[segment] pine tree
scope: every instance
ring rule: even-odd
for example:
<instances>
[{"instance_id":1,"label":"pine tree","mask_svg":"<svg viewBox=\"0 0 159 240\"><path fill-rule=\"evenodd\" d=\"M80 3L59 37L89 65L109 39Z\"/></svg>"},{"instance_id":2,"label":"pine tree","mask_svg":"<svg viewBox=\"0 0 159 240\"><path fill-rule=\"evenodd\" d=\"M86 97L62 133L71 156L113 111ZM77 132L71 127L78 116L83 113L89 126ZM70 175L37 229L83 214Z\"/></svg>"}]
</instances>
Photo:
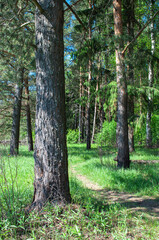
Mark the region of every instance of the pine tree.
<instances>
[{"instance_id":1,"label":"pine tree","mask_svg":"<svg viewBox=\"0 0 159 240\"><path fill-rule=\"evenodd\" d=\"M130 164L129 156L128 139L128 133L127 112L127 84L126 80L124 58L122 52L123 47L122 42L123 29L122 22L122 15L121 10L122 6L121 1L114 0L113 2L114 26L115 35L117 39L116 42L116 67L117 79L118 97L117 118L117 140L118 154L117 158L118 162L118 167L120 168L124 167L125 168L129 168Z\"/></svg>"},{"instance_id":2,"label":"pine tree","mask_svg":"<svg viewBox=\"0 0 159 240\"><path fill-rule=\"evenodd\" d=\"M69 192L68 169L67 157L66 136L65 100L64 62L63 28L63 1L61 0L51 2L48 0L42 1L42 0L37 3L40 4L40 8L36 10L36 44L37 48L36 57L37 81L37 93L36 118L35 155L35 169L34 192L34 197L32 205L32 208L39 209L43 206L46 201L57 202L57 203L64 202L70 202L71 197Z\"/></svg>"}]
</instances>

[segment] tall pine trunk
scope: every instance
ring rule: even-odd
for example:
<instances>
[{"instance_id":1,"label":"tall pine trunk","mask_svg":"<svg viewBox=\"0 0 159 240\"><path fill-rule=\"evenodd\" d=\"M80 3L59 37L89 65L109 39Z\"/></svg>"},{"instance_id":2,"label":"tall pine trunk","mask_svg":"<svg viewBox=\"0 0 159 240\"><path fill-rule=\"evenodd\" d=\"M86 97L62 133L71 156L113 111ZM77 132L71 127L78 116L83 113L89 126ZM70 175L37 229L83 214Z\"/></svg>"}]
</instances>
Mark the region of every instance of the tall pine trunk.
<instances>
[{"instance_id":1,"label":"tall pine trunk","mask_svg":"<svg viewBox=\"0 0 159 240\"><path fill-rule=\"evenodd\" d=\"M147 115L146 118L146 145L148 148L152 147L152 137L151 122L151 118L153 102L152 91L153 90L149 90L148 97ZM148 76L149 86L151 88L153 87L154 77L153 62L152 58L149 63L149 72ZM154 26L154 21L152 21L150 25L151 39L151 53L153 57L155 50L155 43ZM154 0L151 0L150 3L150 15L152 18L153 14L153 10Z\"/></svg>"},{"instance_id":2,"label":"tall pine trunk","mask_svg":"<svg viewBox=\"0 0 159 240\"><path fill-rule=\"evenodd\" d=\"M89 55L88 72L88 85L87 89L88 93L87 92L88 96L86 110L87 111L86 114L86 136L87 150L91 149L91 138L90 121L90 104L91 98L90 100L91 96L91 83L92 73L91 71L92 67L92 63L91 56ZM91 19L89 19L89 34L88 38L90 42L92 37L91 24ZM89 0L89 7L91 10L92 6L92 0Z\"/></svg>"},{"instance_id":3,"label":"tall pine trunk","mask_svg":"<svg viewBox=\"0 0 159 240\"><path fill-rule=\"evenodd\" d=\"M80 81L79 92L79 96L81 101L79 105L79 143L82 142L83 142L84 138L84 109L82 101L82 97L84 97L84 88L83 84L82 71L82 67L80 67Z\"/></svg>"},{"instance_id":4,"label":"tall pine trunk","mask_svg":"<svg viewBox=\"0 0 159 240\"><path fill-rule=\"evenodd\" d=\"M82 102L80 102L79 105L79 141L78 139L79 143L81 142L82 128L83 123L81 122L83 122L82 115ZM80 66L80 78L79 91L79 95L80 101L82 98L82 87L83 83L82 76L82 69Z\"/></svg>"},{"instance_id":5,"label":"tall pine trunk","mask_svg":"<svg viewBox=\"0 0 159 240\"><path fill-rule=\"evenodd\" d=\"M64 67L64 54L63 31L64 16L63 15L63 0L38 0L43 10L43 14L41 14L39 10L36 10L36 17L35 21L36 33L36 44L37 48L36 57L37 81L36 123L35 138L35 151L34 155L35 161L34 200L33 198L32 208L39 209L43 206L46 201L49 201L53 203L70 202L71 198L70 196L68 174L68 165L66 141L66 127L65 104L65 90Z\"/></svg>"},{"instance_id":6,"label":"tall pine trunk","mask_svg":"<svg viewBox=\"0 0 159 240\"><path fill-rule=\"evenodd\" d=\"M29 98L29 92L28 81L28 77L26 77L25 80L25 88L26 104L26 111L27 123L27 127L28 143L28 149L29 151L33 151L33 143L32 132L31 117L30 105Z\"/></svg>"},{"instance_id":7,"label":"tall pine trunk","mask_svg":"<svg viewBox=\"0 0 159 240\"><path fill-rule=\"evenodd\" d=\"M94 106L94 110L93 125L92 134L91 143L93 143L94 139L96 126L96 122L97 108L97 99L98 95L97 97L98 91L99 81L98 83L99 74L97 77L96 92L95 101Z\"/></svg>"},{"instance_id":8,"label":"tall pine trunk","mask_svg":"<svg viewBox=\"0 0 159 240\"><path fill-rule=\"evenodd\" d=\"M122 54L122 42L123 42L122 38L121 38L123 34L122 23L121 4L121 0L114 0L113 3L114 9L113 7L114 23L114 28L116 39L116 68L117 80L118 98L117 119L117 140L118 154L117 158L118 162L118 167L121 168L129 168L130 164L129 156L128 135L127 111L127 86L125 73L124 58Z\"/></svg>"},{"instance_id":9,"label":"tall pine trunk","mask_svg":"<svg viewBox=\"0 0 159 240\"><path fill-rule=\"evenodd\" d=\"M10 155L17 155L19 151L19 144L20 126L20 122L21 108L22 96L23 84L24 72L24 68L18 68L17 73L17 82L15 86L14 106L13 109L12 128L10 144Z\"/></svg>"},{"instance_id":10,"label":"tall pine trunk","mask_svg":"<svg viewBox=\"0 0 159 240\"><path fill-rule=\"evenodd\" d=\"M133 122L134 116L134 98L132 93L130 93L130 94L128 97L128 116L129 120L128 131L129 149L130 152L132 152L135 150L134 145L134 120ZM125 3L126 12L127 26L129 40L128 43L130 43L131 39L135 38L134 37L134 18L135 20L134 11L134 0L126 0ZM134 69L132 61L133 57L133 46L130 46L132 47L128 49L128 56L129 62L127 67L128 71L128 75L127 76L128 80L128 84L129 84L132 86L134 86Z\"/></svg>"}]
</instances>

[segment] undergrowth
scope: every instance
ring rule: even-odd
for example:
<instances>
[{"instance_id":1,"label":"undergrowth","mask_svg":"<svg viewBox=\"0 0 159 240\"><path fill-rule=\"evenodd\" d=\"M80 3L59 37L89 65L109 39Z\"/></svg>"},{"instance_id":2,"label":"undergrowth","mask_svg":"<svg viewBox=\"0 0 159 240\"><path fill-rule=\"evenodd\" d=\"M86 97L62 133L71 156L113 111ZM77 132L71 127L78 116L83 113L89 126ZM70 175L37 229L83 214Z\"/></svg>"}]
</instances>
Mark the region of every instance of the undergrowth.
<instances>
[{"instance_id":1,"label":"undergrowth","mask_svg":"<svg viewBox=\"0 0 159 240\"><path fill-rule=\"evenodd\" d=\"M100 157L96 148L90 151L85 151L85 145L70 145L69 150L70 186L72 200L71 204L64 206L54 206L48 203L39 213L32 212L26 215L25 208L31 203L33 194L34 167L33 153L27 152L26 147L21 147L19 156L15 157L9 157L7 149L1 150L0 163L0 239L89 239L120 239L124 240L133 239L153 239L155 240L159 238L159 227L155 218L149 219L144 214L132 213L128 211L126 207L119 204L108 204L103 202L96 198L95 194L91 191L85 188L71 173L71 167L74 167L82 173L86 173L89 178L100 184L105 186L106 177L104 178L104 174L107 176L107 187L110 189L116 188L117 183L113 184L112 179L115 181L115 172L117 180L119 186L121 186L121 190L126 189L123 178L131 180L130 188L134 188L131 184L135 184L135 179L133 183L131 178L141 177L140 181L145 178L145 181L151 177L157 176L157 165L151 165L149 169L144 165L145 170L141 171L142 166L133 166L129 171L118 171L112 158L115 154L115 149L109 149L108 159L103 159L103 164L101 167ZM95 177L100 169L101 176L96 181ZM136 187L136 193L142 193L139 187ZM102 184L100 182L103 177L104 179ZM158 181L158 177L152 181ZM113 171L111 176L109 171Z\"/></svg>"}]
</instances>

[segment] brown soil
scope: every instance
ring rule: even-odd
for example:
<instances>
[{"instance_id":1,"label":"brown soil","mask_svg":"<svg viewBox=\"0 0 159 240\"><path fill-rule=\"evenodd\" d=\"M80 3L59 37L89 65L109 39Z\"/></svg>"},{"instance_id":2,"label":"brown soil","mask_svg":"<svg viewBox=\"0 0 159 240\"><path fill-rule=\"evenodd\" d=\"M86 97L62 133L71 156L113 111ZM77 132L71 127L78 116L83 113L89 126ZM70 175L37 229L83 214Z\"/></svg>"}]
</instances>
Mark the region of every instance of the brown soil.
<instances>
[{"instance_id":1,"label":"brown soil","mask_svg":"<svg viewBox=\"0 0 159 240\"><path fill-rule=\"evenodd\" d=\"M159 220L159 198L154 198L149 196L139 197L133 194L131 194L123 192L112 191L105 189L104 189L96 183L91 182L88 178L82 175L77 173L74 169L72 169L72 173L76 176L76 178L80 180L86 188L92 190L93 196L99 200L103 201L103 204L114 204L118 203L126 207L131 212L145 213L148 217L154 218L158 218Z\"/></svg>"}]
</instances>

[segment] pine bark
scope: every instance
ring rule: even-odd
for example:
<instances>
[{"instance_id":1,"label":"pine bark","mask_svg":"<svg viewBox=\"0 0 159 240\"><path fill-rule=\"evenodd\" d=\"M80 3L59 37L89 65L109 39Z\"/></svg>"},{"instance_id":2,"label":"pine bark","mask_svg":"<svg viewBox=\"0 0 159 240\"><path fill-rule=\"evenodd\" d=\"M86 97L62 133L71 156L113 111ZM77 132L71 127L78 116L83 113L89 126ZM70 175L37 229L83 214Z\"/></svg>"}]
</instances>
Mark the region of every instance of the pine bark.
<instances>
[{"instance_id":1,"label":"pine bark","mask_svg":"<svg viewBox=\"0 0 159 240\"><path fill-rule=\"evenodd\" d=\"M97 96L99 83L98 80L99 76L97 76L96 92L94 107L94 111L93 124L92 134L91 143L93 143L94 139L96 126L96 122L97 108Z\"/></svg>"},{"instance_id":2,"label":"pine bark","mask_svg":"<svg viewBox=\"0 0 159 240\"><path fill-rule=\"evenodd\" d=\"M99 119L99 128L101 131L105 118L104 106L102 105L104 105L104 101L103 96L100 96L99 99L99 107L98 111ZM99 82L99 92L101 88L102 90L103 85L102 80L100 84Z\"/></svg>"},{"instance_id":3,"label":"pine bark","mask_svg":"<svg viewBox=\"0 0 159 240\"><path fill-rule=\"evenodd\" d=\"M32 131L31 116L30 106L29 95L28 79L28 77L26 77L25 80L25 88L26 104L26 113L27 123L27 127L28 143L28 149L29 151L33 151L33 144Z\"/></svg>"},{"instance_id":4,"label":"pine bark","mask_svg":"<svg viewBox=\"0 0 159 240\"><path fill-rule=\"evenodd\" d=\"M134 114L134 98L132 94L130 92L130 94L128 97L128 116L129 120L128 131L129 149L129 152L133 152L135 150L134 143L134 120L133 122ZM132 38L133 39L134 37L134 18L135 20L134 11L134 0L126 0L125 3L126 12L127 26L129 40L128 43L129 44ZM128 80L128 84L131 84L129 85L134 86L134 70L132 61L133 53L133 46L130 46L132 47L128 49L128 54L129 62L127 67L128 71L128 76L127 74Z\"/></svg>"},{"instance_id":5,"label":"pine bark","mask_svg":"<svg viewBox=\"0 0 159 240\"><path fill-rule=\"evenodd\" d=\"M91 56L89 56L88 71L88 89L87 87L88 94L87 105L86 109L87 113L86 118L86 138L87 146L87 150L91 149L91 137L90 120L90 106L91 90L91 83L92 73L91 71L92 67L92 63ZM89 37L88 35L89 41L91 41L92 36L91 23L91 19L89 19ZM89 7L91 10L92 6L92 2L93 1L89 0Z\"/></svg>"},{"instance_id":6,"label":"pine bark","mask_svg":"<svg viewBox=\"0 0 159 240\"><path fill-rule=\"evenodd\" d=\"M20 124L21 106L22 98L23 82L24 72L24 68L18 68L17 73L17 82L15 86L14 106L14 108L13 106L12 128L10 144L10 155L17 155L19 152L19 142L20 128Z\"/></svg>"},{"instance_id":7,"label":"pine bark","mask_svg":"<svg viewBox=\"0 0 159 240\"><path fill-rule=\"evenodd\" d=\"M152 91L150 90L149 89L148 98L147 114L146 119L146 146L149 148L153 147L152 146L152 138L151 121L152 110L153 102ZM153 62L152 58L149 63L149 72L148 77L149 87L151 88L153 87L154 77ZM155 50L155 43L154 26L154 21L152 21L150 25L151 39L151 53L153 57ZM154 0L151 0L150 3L150 17L154 16L153 15L153 10Z\"/></svg>"},{"instance_id":8,"label":"pine bark","mask_svg":"<svg viewBox=\"0 0 159 240\"><path fill-rule=\"evenodd\" d=\"M79 105L79 140L78 140L80 144L81 140L82 142L84 138L84 126L83 111L83 106L82 101ZM82 69L80 66L80 80L79 93L79 97L81 101L82 98L84 93L83 92L83 84L82 73Z\"/></svg>"},{"instance_id":9,"label":"pine bark","mask_svg":"<svg viewBox=\"0 0 159 240\"><path fill-rule=\"evenodd\" d=\"M116 39L116 68L117 80L118 98L117 119L117 140L118 154L117 159L119 168L129 168L130 164L129 156L128 137L128 133L127 112L127 85L125 73L124 58L122 54L122 47L123 47L121 38L123 33L122 25L121 0L114 0L113 3L114 9L113 7L114 23L114 28Z\"/></svg>"},{"instance_id":10,"label":"pine bark","mask_svg":"<svg viewBox=\"0 0 159 240\"><path fill-rule=\"evenodd\" d=\"M79 107L79 139L78 140L80 144L81 141L81 134L82 120L82 106L80 102ZM80 69L80 77L79 92L79 97L81 101L82 95L82 79L81 66Z\"/></svg>"},{"instance_id":11,"label":"pine bark","mask_svg":"<svg viewBox=\"0 0 159 240\"><path fill-rule=\"evenodd\" d=\"M36 44L37 48L36 57L37 81L36 125L35 148L34 156L35 160L34 200L33 198L32 208L39 209L48 201L59 204L60 203L70 202L71 198L69 189L68 170L67 148L66 145L66 131L65 96L64 62L63 26L64 21L63 10L63 0L40 0L39 3L44 11L42 15L37 9L36 12L36 18L35 22L36 32Z\"/></svg>"}]
</instances>

